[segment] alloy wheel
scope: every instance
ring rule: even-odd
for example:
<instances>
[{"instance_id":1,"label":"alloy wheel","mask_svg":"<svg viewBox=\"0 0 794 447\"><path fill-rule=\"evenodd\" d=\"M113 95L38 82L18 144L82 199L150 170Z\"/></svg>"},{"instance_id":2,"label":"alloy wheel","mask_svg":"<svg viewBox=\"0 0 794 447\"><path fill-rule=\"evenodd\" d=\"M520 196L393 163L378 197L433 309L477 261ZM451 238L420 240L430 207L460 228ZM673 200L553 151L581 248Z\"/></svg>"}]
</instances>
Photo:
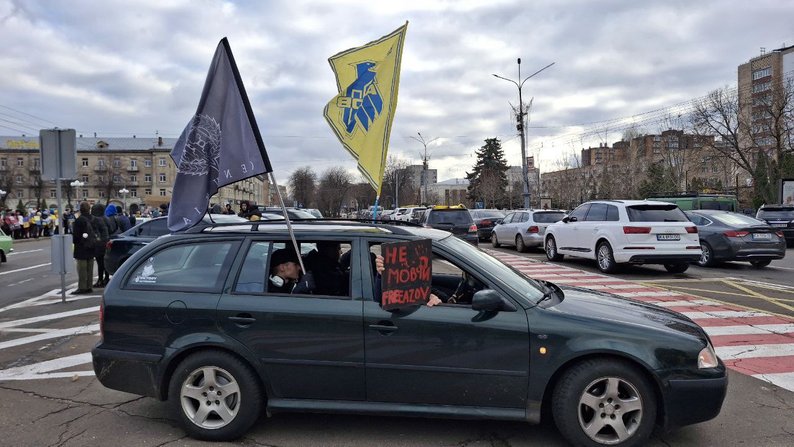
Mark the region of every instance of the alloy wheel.
<instances>
[{"instance_id":1,"label":"alloy wheel","mask_svg":"<svg viewBox=\"0 0 794 447\"><path fill-rule=\"evenodd\" d=\"M632 437L640 426L643 415L643 403L637 388L627 380L617 377L601 377L591 382L580 396L578 407L578 416L581 429L592 440L598 443L607 445L620 443Z\"/></svg>"},{"instance_id":2,"label":"alloy wheel","mask_svg":"<svg viewBox=\"0 0 794 447\"><path fill-rule=\"evenodd\" d=\"M183 382L180 391L180 401L183 412L194 424L204 429L217 429L223 427L232 422L237 415L240 408L240 387L236 380L230 373L223 369L215 366L206 366L194 370Z\"/></svg>"}]
</instances>

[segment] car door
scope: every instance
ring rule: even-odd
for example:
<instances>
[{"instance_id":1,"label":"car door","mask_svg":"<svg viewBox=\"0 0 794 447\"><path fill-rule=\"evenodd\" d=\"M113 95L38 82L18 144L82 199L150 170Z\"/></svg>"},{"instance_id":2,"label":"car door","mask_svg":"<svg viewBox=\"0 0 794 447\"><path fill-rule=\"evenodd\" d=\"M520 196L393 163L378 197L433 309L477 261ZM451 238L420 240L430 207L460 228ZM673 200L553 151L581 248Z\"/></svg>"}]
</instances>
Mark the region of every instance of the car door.
<instances>
[{"instance_id":1,"label":"car door","mask_svg":"<svg viewBox=\"0 0 794 447\"><path fill-rule=\"evenodd\" d=\"M364 348L362 330L362 304L360 298L360 283L355 278L359 274L357 268L350 269L352 296L294 295L267 292L269 256L275 249L284 248L289 241L254 238L241 252L246 254L236 263L237 273L234 283L227 286L218 306L218 322L224 332L248 348L261 362L274 398L341 400L361 401L365 399L364 380ZM358 242L348 241L354 248ZM302 241L301 246L305 246L309 241Z\"/></svg>"},{"instance_id":2,"label":"car door","mask_svg":"<svg viewBox=\"0 0 794 447\"><path fill-rule=\"evenodd\" d=\"M563 223L555 227L554 235L556 240L557 250L562 253L577 255L581 255L582 250L580 249L579 234L579 226L584 220L590 207L590 203L585 203L573 210L568 216L568 218L563 220Z\"/></svg>"},{"instance_id":3,"label":"car door","mask_svg":"<svg viewBox=\"0 0 794 447\"><path fill-rule=\"evenodd\" d=\"M577 246L583 254L589 257L594 257L595 253L595 243L600 231L602 231L607 218L608 205L603 203L592 203L584 220L578 223L578 231L576 236L577 242Z\"/></svg>"},{"instance_id":4,"label":"car door","mask_svg":"<svg viewBox=\"0 0 794 447\"><path fill-rule=\"evenodd\" d=\"M518 306L516 311L480 312L473 310L470 304L443 304L432 307L418 306L402 310L384 311L375 297L374 275L369 274L370 285L364 287L364 318L367 400L373 402L470 406L510 408L525 408L529 372L528 325L525 312ZM464 270L485 287L499 289L476 267L458 259L434 244L433 281L446 289L458 282ZM370 241L376 244L382 241Z\"/></svg>"},{"instance_id":5,"label":"car door","mask_svg":"<svg viewBox=\"0 0 794 447\"><path fill-rule=\"evenodd\" d=\"M502 223L494 227L494 232L496 232L498 241L501 243L503 242L510 243L510 224L516 213L510 213L503 219Z\"/></svg>"}]
</instances>

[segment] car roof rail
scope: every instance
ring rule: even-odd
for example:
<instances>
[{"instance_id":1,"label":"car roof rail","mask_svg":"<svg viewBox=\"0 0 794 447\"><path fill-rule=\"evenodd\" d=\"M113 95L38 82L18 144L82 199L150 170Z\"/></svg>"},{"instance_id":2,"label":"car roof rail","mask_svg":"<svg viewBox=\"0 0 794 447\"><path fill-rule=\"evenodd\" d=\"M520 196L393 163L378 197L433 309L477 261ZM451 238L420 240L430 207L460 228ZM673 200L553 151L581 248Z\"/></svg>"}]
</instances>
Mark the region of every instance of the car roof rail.
<instances>
[{"instance_id":1,"label":"car roof rail","mask_svg":"<svg viewBox=\"0 0 794 447\"><path fill-rule=\"evenodd\" d=\"M291 223L318 225L330 223L344 223L374 225L404 226L422 228L422 226L416 223L405 221L377 221L373 222L372 219L356 219L334 218L318 218L308 219L290 219ZM208 229L227 227L236 227L250 225L252 232L258 232L260 225L268 226L271 225L286 225L286 220L280 219L278 220L260 220L244 222L231 222L201 223L186 230L182 233L200 233Z\"/></svg>"}]
</instances>

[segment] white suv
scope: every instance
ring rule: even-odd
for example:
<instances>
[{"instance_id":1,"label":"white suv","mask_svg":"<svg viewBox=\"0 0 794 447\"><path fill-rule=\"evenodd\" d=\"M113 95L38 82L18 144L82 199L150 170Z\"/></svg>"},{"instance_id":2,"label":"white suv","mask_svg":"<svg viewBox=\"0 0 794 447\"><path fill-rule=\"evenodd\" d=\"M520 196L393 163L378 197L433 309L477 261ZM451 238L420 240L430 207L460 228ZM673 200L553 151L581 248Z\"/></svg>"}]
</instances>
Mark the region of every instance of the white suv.
<instances>
[{"instance_id":1,"label":"white suv","mask_svg":"<svg viewBox=\"0 0 794 447\"><path fill-rule=\"evenodd\" d=\"M700 259L701 251L697 228L675 204L643 200L604 200L587 202L581 205L560 221L548 226L545 233L544 245L547 258L553 261L562 260L565 255L597 260L598 268L605 273L615 272L620 263L645 264L662 264L670 273L680 273L686 271L690 263Z\"/></svg>"}]
</instances>

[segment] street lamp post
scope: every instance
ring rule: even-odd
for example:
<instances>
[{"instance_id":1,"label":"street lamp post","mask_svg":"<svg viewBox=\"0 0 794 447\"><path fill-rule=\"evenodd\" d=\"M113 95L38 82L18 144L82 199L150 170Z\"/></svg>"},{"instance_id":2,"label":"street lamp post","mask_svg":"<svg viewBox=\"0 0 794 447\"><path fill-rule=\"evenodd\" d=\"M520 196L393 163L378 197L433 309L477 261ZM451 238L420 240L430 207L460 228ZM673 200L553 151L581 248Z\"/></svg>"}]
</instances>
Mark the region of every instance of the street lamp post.
<instances>
[{"instance_id":1,"label":"street lamp post","mask_svg":"<svg viewBox=\"0 0 794 447\"><path fill-rule=\"evenodd\" d=\"M119 193L123 195L123 199L124 201L123 203L124 207L124 211L128 210L127 209L127 201L126 199L127 195L130 191L125 188L123 188L119 190Z\"/></svg>"},{"instance_id":2,"label":"street lamp post","mask_svg":"<svg viewBox=\"0 0 794 447\"><path fill-rule=\"evenodd\" d=\"M4 205L5 203L5 197L7 193L5 190L0 189L0 203L1 201Z\"/></svg>"},{"instance_id":3,"label":"street lamp post","mask_svg":"<svg viewBox=\"0 0 794 447\"><path fill-rule=\"evenodd\" d=\"M75 180L71 182L70 185L72 188L79 188L85 185L85 183L81 181L77 180ZM75 196L79 198L78 194L76 192ZM78 202L79 204L79 199Z\"/></svg>"},{"instance_id":4,"label":"street lamp post","mask_svg":"<svg viewBox=\"0 0 794 447\"><path fill-rule=\"evenodd\" d=\"M518 123L517 127L520 133L521 143L522 172L523 184L523 188L524 208L529 210L530 206L529 179L528 178L525 141L525 124L524 119L525 115L523 106L522 87L526 81L555 64L554 62L544 67L522 80L520 70L521 59L517 58L518 70L518 79L520 83L493 73L494 77L511 82L517 87L519 94L519 110L517 119Z\"/></svg>"}]
</instances>

